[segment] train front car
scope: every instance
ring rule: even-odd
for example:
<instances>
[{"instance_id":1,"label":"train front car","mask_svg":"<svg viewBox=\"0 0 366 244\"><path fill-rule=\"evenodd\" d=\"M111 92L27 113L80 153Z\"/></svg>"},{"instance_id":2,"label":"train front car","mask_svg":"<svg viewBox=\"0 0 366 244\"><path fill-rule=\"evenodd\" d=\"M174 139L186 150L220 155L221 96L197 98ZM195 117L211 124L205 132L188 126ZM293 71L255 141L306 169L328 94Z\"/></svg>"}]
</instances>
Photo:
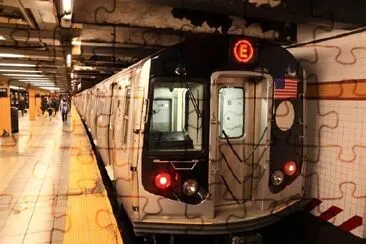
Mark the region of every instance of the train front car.
<instances>
[{"instance_id":1,"label":"train front car","mask_svg":"<svg viewBox=\"0 0 366 244\"><path fill-rule=\"evenodd\" d=\"M143 126L144 134L142 153L137 169L139 177L138 194L138 205L134 206L135 215L133 223L136 233L182 233L205 234L231 233L256 229L274 222L298 206L303 195L304 173L303 147L304 139L304 92L305 86L302 69L292 55L280 46L264 40L245 37L213 37L193 40L189 40L160 52L151 58L149 88L145 125Z\"/></svg>"}]
</instances>

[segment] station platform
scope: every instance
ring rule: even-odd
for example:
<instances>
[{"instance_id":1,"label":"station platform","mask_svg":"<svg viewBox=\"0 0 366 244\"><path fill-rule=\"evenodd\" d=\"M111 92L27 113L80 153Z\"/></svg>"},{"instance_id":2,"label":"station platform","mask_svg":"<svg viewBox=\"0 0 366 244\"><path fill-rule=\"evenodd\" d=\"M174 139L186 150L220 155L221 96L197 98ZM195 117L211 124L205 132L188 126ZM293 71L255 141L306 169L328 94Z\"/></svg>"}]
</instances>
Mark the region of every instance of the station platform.
<instances>
[{"instance_id":1,"label":"station platform","mask_svg":"<svg viewBox=\"0 0 366 244\"><path fill-rule=\"evenodd\" d=\"M4 244L31 243L77 243L81 244L94 243L122 243L121 236L104 186L98 168L92 148L80 118L73 106L67 124L63 124L60 113L52 118L37 117L33 122L29 120L27 114L19 119L19 133L9 137L0 138L0 243Z\"/></svg>"}]
</instances>

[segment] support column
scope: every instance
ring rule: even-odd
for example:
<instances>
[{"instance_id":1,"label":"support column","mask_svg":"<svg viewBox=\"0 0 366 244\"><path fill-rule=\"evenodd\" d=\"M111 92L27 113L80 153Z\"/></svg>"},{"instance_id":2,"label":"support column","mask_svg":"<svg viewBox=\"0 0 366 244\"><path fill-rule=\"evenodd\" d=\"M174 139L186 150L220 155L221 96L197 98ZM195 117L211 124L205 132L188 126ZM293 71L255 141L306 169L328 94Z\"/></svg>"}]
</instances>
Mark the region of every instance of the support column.
<instances>
[{"instance_id":1,"label":"support column","mask_svg":"<svg viewBox=\"0 0 366 244\"><path fill-rule=\"evenodd\" d=\"M29 95L29 120L35 120L36 118L36 103L35 90L34 88L30 88L28 89Z\"/></svg>"},{"instance_id":2,"label":"support column","mask_svg":"<svg viewBox=\"0 0 366 244\"><path fill-rule=\"evenodd\" d=\"M40 117L42 112L41 111L41 98L40 91L37 90L35 95L35 99L36 103L35 102L36 110L36 116L39 117Z\"/></svg>"},{"instance_id":3,"label":"support column","mask_svg":"<svg viewBox=\"0 0 366 244\"><path fill-rule=\"evenodd\" d=\"M11 110L10 95L9 82L6 78L0 77L0 134L1 136L4 132L4 131L10 134L11 132Z\"/></svg>"}]
</instances>

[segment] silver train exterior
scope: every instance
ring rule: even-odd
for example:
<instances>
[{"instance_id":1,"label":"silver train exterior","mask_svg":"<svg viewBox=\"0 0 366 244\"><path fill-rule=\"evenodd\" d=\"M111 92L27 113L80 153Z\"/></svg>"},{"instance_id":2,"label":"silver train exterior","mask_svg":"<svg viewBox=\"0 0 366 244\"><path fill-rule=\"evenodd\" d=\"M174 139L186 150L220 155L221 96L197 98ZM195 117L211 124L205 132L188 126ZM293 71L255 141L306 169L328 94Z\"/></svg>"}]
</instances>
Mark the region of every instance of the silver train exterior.
<instances>
[{"instance_id":1,"label":"silver train exterior","mask_svg":"<svg viewBox=\"0 0 366 244\"><path fill-rule=\"evenodd\" d=\"M72 100L89 130L110 178L114 184L118 201L126 212L137 234L158 233L222 234L255 229L275 222L301 206L304 188L305 172L304 154L305 132L305 75L295 58L286 50L280 46L265 40L247 37L218 36L207 38L187 39L181 43L163 50L123 70L93 87L75 95Z\"/></svg>"}]
</instances>

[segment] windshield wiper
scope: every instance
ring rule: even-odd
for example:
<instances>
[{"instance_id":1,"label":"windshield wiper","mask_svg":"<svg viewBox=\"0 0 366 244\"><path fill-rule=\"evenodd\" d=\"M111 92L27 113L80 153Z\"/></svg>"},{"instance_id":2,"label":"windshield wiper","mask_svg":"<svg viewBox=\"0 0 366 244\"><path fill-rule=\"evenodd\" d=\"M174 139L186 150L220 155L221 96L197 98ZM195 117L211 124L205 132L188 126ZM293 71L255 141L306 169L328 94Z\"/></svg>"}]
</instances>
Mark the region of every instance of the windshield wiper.
<instances>
[{"instance_id":1,"label":"windshield wiper","mask_svg":"<svg viewBox=\"0 0 366 244\"><path fill-rule=\"evenodd\" d=\"M187 88L190 99L194 107L196 113L199 119L200 117L201 119L201 115L202 116L196 100L191 90L191 89L190 85L188 81L186 81L186 88Z\"/></svg>"}]
</instances>

